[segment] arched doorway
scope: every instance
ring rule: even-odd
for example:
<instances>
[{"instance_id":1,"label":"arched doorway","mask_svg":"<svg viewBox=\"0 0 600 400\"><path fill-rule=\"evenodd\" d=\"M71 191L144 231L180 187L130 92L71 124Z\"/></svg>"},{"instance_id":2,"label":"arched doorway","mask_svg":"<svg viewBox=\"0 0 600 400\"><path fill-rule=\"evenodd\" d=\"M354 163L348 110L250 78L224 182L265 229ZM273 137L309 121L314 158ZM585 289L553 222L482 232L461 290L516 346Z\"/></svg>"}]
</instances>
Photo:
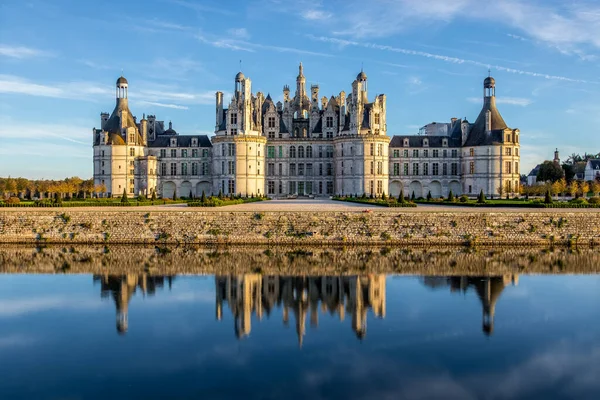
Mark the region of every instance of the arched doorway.
<instances>
[{"instance_id":1,"label":"arched doorway","mask_svg":"<svg viewBox=\"0 0 600 400\"><path fill-rule=\"evenodd\" d=\"M449 186L449 190L451 190L454 196L463 194L462 193L462 191L460 182L454 180L450 182Z\"/></svg>"},{"instance_id":2,"label":"arched doorway","mask_svg":"<svg viewBox=\"0 0 600 400\"><path fill-rule=\"evenodd\" d=\"M410 184L409 189L409 193L405 195L413 196L411 195L414 193L415 198L423 197L423 187L420 181L412 181Z\"/></svg>"},{"instance_id":3,"label":"arched doorway","mask_svg":"<svg viewBox=\"0 0 600 400\"><path fill-rule=\"evenodd\" d=\"M196 186L196 197L201 197L203 192L205 193L205 196L210 196L212 193L212 187L211 183L204 181L206 182L199 182Z\"/></svg>"},{"instance_id":4,"label":"arched doorway","mask_svg":"<svg viewBox=\"0 0 600 400\"><path fill-rule=\"evenodd\" d=\"M432 181L429 185L429 191L430 191L433 198L438 198L442 196L442 186L440 182L438 181Z\"/></svg>"},{"instance_id":5,"label":"arched doorway","mask_svg":"<svg viewBox=\"0 0 600 400\"><path fill-rule=\"evenodd\" d=\"M167 181L162 184L162 198L172 198L175 193L176 187L175 183L171 181Z\"/></svg>"},{"instance_id":6,"label":"arched doorway","mask_svg":"<svg viewBox=\"0 0 600 400\"><path fill-rule=\"evenodd\" d=\"M178 193L178 196L181 197L185 197L187 198L191 196L189 195L193 195L191 183L188 181L184 181L181 185L180 193Z\"/></svg>"},{"instance_id":7,"label":"arched doorway","mask_svg":"<svg viewBox=\"0 0 600 400\"><path fill-rule=\"evenodd\" d=\"M396 180L390 183L389 188L389 192L390 196L394 197L398 197L403 187L402 183L400 181ZM406 197L406 192L405 195Z\"/></svg>"}]
</instances>

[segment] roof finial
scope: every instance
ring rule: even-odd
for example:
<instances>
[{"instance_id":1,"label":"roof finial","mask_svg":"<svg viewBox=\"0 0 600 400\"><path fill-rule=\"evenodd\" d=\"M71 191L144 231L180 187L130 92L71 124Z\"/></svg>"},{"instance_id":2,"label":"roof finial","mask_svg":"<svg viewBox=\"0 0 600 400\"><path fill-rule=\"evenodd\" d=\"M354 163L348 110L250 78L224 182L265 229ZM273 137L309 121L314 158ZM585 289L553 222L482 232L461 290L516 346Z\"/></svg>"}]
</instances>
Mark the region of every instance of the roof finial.
<instances>
[{"instance_id":1,"label":"roof finial","mask_svg":"<svg viewBox=\"0 0 600 400\"><path fill-rule=\"evenodd\" d=\"M241 73L242 69L242 61L240 58L239 63L239 70Z\"/></svg>"},{"instance_id":2,"label":"roof finial","mask_svg":"<svg viewBox=\"0 0 600 400\"><path fill-rule=\"evenodd\" d=\"M361 62L361 72L365 72L363 71L364 63L365 62Z\"/></svg>"},{"instance_id":3,"label":"roof finial","mask_svg":"<svg viewBox=\"0 0 600 400\"><path fill-rule=\"evenodd\" d=\"M299 67L299 75L302 76L303 74L303 67L302 62L300 62Z\"/></svg>"},{"instance_id":4,"label":"roof finial","mask_svg":"<svg viewBox=\"0 0 600 400\"><path fill-rule=\"evenodd\" d=\"M173 122L169 121L169 129L172 129L172 123Z\"/></svg>"},{"instance_id":5,"label":"roof finial","mask_svg":"<svg viewBox=\"0 0 600 400\"><path fill-rule=\"evenodd\" d=\"M491 77L491 70L492 69L488 68L488 77Z\"/></svg>"}]
</instances>

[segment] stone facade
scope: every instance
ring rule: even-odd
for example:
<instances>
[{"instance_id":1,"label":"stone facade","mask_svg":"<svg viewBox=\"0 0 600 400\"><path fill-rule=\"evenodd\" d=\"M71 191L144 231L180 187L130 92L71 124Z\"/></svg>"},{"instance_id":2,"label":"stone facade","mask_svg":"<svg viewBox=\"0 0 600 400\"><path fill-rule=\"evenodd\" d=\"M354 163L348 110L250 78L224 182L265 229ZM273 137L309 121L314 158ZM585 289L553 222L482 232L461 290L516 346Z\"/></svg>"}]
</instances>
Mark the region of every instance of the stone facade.
<instances>
[{"instance_id":1,"label":"stone facade","mask_svg":"<svg viewBox=\"0 0 600 400\"><path fill-rule=\"evenodd\" d=\"M101 129L94 129L94 179L96 185L104 184L110 196L121 196L124 190L129 196L157 194L164 197L180 196L184 197L217 194L266 195L270 197L387 194L398 196L402 190L406 196L424 197L430 192L435 197L464 194L477 195L482 189L486 195L519 191L519 129L509 129L496 108L494 79L489 77L484 80L483 109L474 123L454 118L448 123L432 123L422 128L419 135L388 137L386 120L386 96L382 94L369 100L367 76L362 70L353 82L350 95L342 91L336 96L319 98L319 86L313 84L308 92L303 67L300 63L294 96L287 85L283 87L283 102L274 103L269 94L253 93L250 79L240 72L236 75L232 99L226 105L223 92L216 92L215 137L179 135L171 126L165 130L163 121L157 121L155 116L144 116L139 123L129 110L127 97L128 83L122 76L117 82L117 104L112 114L101 113Z\"/></svg>"},{"instance_id":2,"label":"stone facade","mask_svg":"<svg viewBox=\"0 0 600 400\"><path fill-rule=\"evenodd\" d=\"M397 213L387 212L267 212L263 213L247 212L159 211L153 212L127 211L80 211L65 209L59 211L53 210L0 212L0 243L41 243L156 244L315 244L338 245L348 244L464 245L526 246L531 245L600 245L600 213L554 212L500 212L496 213L466 212Z\"/></svg>"}]
</instances>

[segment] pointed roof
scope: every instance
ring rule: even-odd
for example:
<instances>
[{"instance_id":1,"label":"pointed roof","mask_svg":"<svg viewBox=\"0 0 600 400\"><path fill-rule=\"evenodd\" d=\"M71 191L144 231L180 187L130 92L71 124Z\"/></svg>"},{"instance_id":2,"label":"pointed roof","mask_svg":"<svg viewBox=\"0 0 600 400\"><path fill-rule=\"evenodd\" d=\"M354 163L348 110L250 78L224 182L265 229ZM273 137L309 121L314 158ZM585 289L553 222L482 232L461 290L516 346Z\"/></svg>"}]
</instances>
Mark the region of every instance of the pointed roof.
<instances>
[{"instance_id":1,"label":"pointed roof","mask_svg":"<svg viewBox=\"0 0 600 400\"><path fill-rule=\"evenodd\" d=\"M496 107L494 96L485 99L484 104L480 113L475 122L471 126L468 137L464 146L473 146L488 145L502 140L502 132L506 129L510 129L507 125ZM491 119L490 134L487 133L486 128L486 116L488 110L491 114Z\"/></svg>"}]
</instances>

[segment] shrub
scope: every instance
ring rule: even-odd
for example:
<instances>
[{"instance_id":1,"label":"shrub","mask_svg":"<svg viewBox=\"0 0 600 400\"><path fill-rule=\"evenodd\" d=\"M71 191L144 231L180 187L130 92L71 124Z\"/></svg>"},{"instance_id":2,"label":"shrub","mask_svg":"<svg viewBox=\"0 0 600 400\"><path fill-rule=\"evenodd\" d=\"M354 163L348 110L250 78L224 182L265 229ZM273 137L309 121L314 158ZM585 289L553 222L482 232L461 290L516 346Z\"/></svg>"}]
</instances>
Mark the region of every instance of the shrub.
<instances>
[{"instance_id":1,"label":"shrub","mask_svg":"<svg viewBox=\"0 0 600 400\"><path fill-rule=\"evenodd\" d=\"M201 196L201 200L200 198L201 203L206 203L206 196L204 191L203 189Z\"/></svg>"},{"instance_id":2,"label":"shrub","mask_svg":"<svg viewBox=\"0 0 600 400\"><path fill-rule=\"evenodd\" d=\"M403 203L401 204L405 203L405 201L403 189L402 188L398 197L398 203Z\"/></svg>"},{"instance_id":3,"label":"shrub","mask_svg":"<svg viewBox=\"0 0 600 400\"><path fill-rule=\"evenodd\" d=\"M430 191L429 191L426 198L427 198L427 201L431 201L432 200L432 196Z\"/></svg>"},{"instance_id":4,"label":"shrub","mask_svg":"<svg viewBox=\"0 0 600 400\"><path fill-rule=\"evenodd\" d=\"M477 203L481 204L485 204L486 202L485 196L483 190L481 190L477 200Z\"/></svg>"},{"instance_id":5,"label":"shrub","mask_svg":"<svg viewBox=\"0 0 600 400\"><path fill-rule=\"evenodd\" d=\"M549 190L547 190L545 194L544 204L552 204L552 198Z\"/></svg>"},{"instance_id":6,"label":"shrub","mask_svg":"<svg viewBox=\"0 0 600 400\"><path fill-rule=\"evenodd\" d=\"M6 204L18 204L20 203L20 199L18 197L14 197L14 196L6 200Z\"/></svg>"},{"instance_id":7,"label":"shrub","mask_svg":"<svg viewBox=\"0 0 600 400\"><path fill-rule=\"evenodd\" d=\"M128 199L125 188L123 191L123 193L121 198L121 202L122 204L126 204L128 203Z\"/></svg>"},{"instance_id":8,"label":"shrub","mask_svg":"<svg viewBox=\"0 0 600 400\"><path fill-rule=\"evenodd\" d=\"M460 196L459 200L461 203L465 203L469 201L468 196L464 195Z\"/></svg>"},{"instance_id":9,"label":"shrub","mask_svg":"<svg viewBox=\"0 0 600 400\"><path fill-rule=\"evenodd\" d=\"M574 204L588 204L588 200L587 202L584 198L577 198L570 200L569 203Z\"/></svg>"},{"instance_id":10,"label":"shrub","mask_svg":"<svg viewBox=\"0 0 600 400\"><path fill-rule=\"evenodd\" d=\"M155 190L152 190L151 200L152 200L153 202L157 200Z\"/></svg>"},{"instance_id":11,"label":"shrub","mask_svg":"<svg viewBox=\"0 0 600 400\"><path fill-rule=\"evenodd\" d=\"M453 192L450 190L448 197L448 201L450 202L454 202L455 200L455 198Z\"/></svg>"},{"instance_id":12,"label":"shrub","mask_svg":"<svg viewBox=\"0 0 600 400\"><path fill-rule=\"evenodd\" d=\"M588 199L588 203L591 204L597 205L600 204L600 197L592 197Z\"/></svg>"},{"instance_id":13,"label":"shrub","mask_svg":"<svg viewBox=\"0 0 600 400\"><path fill-rule=\"evenodd\" d=\"M414 201L415 199L415 192L413 191L411 196L411 200Z\"/></svg>"}]
</instances>

